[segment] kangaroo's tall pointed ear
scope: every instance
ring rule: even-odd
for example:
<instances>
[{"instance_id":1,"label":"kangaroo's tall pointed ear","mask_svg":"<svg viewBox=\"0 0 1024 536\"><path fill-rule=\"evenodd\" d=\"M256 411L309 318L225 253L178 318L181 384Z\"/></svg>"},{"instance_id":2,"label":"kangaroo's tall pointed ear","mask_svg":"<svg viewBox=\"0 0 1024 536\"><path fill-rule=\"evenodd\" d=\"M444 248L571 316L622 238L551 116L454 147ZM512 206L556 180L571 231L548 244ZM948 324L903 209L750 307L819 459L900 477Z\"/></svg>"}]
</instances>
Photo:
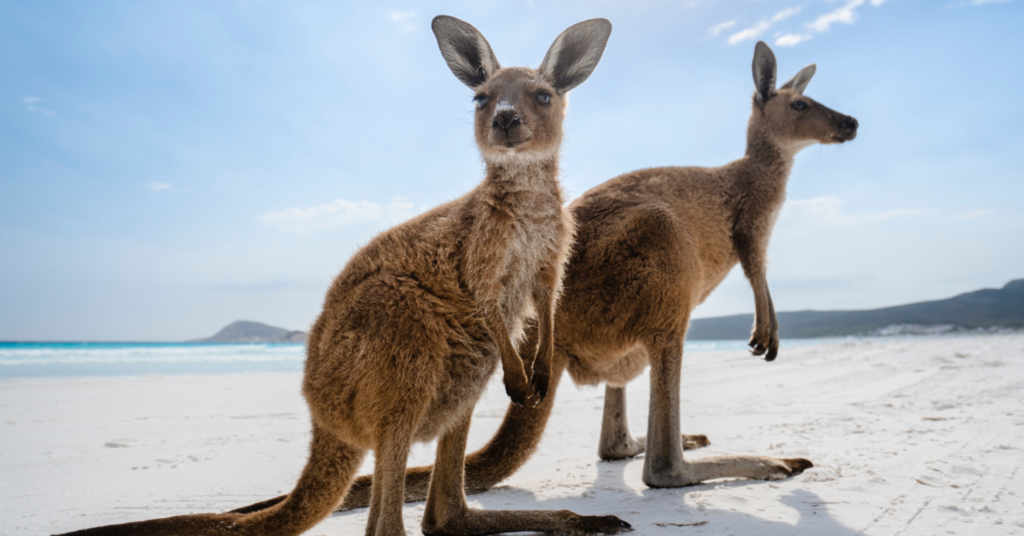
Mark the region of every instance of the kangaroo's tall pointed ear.
<instances>
[{"instance_id":1,"label":"kangaroo's tall pointed ear","mask_svg":"<svg viewBox=\"0 0 1024 536\"><path fill-rule=\"evenodd\" d=\"M802 95L816 71L816 64L811 64L800 71L790 80L783 85L780 89L791 89Z\"/></svg>"},{"instance_id":2,"label":"kangaroo's tall pointed ear","mask_svg":"<svg viewBox=\"0 0 1024 536\"><path fill-rule=\"evenodd\" d=\"M775 90L777 66L776 59L772 51L766 43L759 41L755 47L755 52L752 65L753 78L754 80L757 100L762 105L775 94Z\"/></svg>"},{"instance_id":3,"label":"kangaroo's tall pointed ear","mask_svg":"<svg viewBox=\"0 0 1024 536\"><path fill-rule=\"evenodd\" d=\"M560 34L551 46L538 70L546 79L552 83L559 94L563 94L584 82L593 72L602 56L612 28L611 23L605 19L598 18L577 23Z\"/></svg>"},{"instance_id":4,"label":"kangaroo's tall pointed ear","mask_svg":"<svg viewBox=\"0 0 1024 536\"><path fill-rule=\"evenodd\" d=\"M431 26L437 40L441 53L453 73L458 79L471 88L475 89L500 68L498 61L486 39L475 27L459 19L444 15L439 15L433 19Z\"/></svg>"}]
</instances>

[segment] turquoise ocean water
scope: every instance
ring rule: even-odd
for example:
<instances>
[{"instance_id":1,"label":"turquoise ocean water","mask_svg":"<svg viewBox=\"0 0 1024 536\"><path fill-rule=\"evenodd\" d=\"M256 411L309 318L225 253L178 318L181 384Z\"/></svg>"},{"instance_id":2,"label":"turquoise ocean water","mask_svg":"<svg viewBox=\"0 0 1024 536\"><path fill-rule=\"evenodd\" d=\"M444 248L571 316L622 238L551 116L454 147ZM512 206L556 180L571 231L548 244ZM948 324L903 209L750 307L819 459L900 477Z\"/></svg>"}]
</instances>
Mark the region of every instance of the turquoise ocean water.
<instances>
[{"instance_id":1,"label":"turquoise ocean water","mask_svg":"<svg viewBox=\"0 0 1024 536\"><path fill-rule=\"evenodd\" d=\"M293 343L242 344L79 342L50 343L37 342L0 342L0 378L26 377L96 376L156 374L199 374L265 371L302 371L305 345Z\"/></svg>"},{"instance_id":2,"label":"turquoise ocean water","mask_svg":"<svg viewBox=\"0 0 1024 536\"><path fill-rule=\"evenodd\" d=\"M157 374L162 375L235 373L265 371L301 371L304 358L305 345L297 343L262 343L240 344L177 343L23 342L0 342L0 378L37 377L68 377ZM727 351L746 351L745 341L692 341L686 343L686 352ZM822 344L836 339L785 340L782 346L802 346Z\"/></svg>"}]
</instances>

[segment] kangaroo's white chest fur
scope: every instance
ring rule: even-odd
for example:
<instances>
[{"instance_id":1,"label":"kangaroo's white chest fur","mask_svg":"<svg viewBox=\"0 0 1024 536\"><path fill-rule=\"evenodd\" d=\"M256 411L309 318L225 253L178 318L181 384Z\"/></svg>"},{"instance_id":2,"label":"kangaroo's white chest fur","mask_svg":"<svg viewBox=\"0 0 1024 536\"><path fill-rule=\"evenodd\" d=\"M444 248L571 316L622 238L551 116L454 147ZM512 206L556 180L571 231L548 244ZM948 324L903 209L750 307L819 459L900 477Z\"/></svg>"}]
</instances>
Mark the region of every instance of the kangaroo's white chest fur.
<instances>
[{"instance_id":1,"label":"kangaroo's white chest fur","mask_svg":"<svg viewBox=\"0 0 1024 536\"><path fill-rule=\"evenodd\" d=\"M567 210L563 208L560 192L543 190L527 190L516 193L523 201L511 224L512 228L508 236L506 263L501 275L503 290L501 309L512 340L516 343L522 334L524 320L537 317L532 292L536 278L544 265L569 240L572 227L568 224L571 220Z\"/></svg>"}]
</instances>

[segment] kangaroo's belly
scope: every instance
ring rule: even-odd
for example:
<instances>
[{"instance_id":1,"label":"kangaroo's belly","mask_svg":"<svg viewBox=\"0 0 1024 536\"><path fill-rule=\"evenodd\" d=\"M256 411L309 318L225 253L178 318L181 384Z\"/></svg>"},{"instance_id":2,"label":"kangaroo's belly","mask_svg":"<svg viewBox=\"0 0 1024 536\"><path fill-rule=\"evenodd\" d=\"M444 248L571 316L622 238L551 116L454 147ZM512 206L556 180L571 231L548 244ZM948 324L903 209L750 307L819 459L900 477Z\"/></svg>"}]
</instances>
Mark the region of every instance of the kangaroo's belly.
<instances>
[{"instance_id":1,"label":"kangaroo's belly","mask_svg":"<svg viewBox=\"0 0 1024 536\"><path fill-rule=\"evenodd\" d=\"M577 384L608 383L621 386L638 375L650 364L649 350L662 342L684 337L690 314L721 282L737 262L728 228L676 213L660 203L641 203L607 212L597 211L581 201L577 208L580 224L573 254L566 272L565 287L556 317L555 341L568 355L567 368Z\"/></svg>"},{"instance_id":2,"label":"kangaroo's belly","mask_svg":"<svg viewBox=\"0 0 1024 536\"><path fill-rule=\"evenodd\" d=\"M623 386L638 376L649 366L650 362L648 351L642 344L613 347L589 347L568 355L567 368L570 376L577 385L595 385L605 382L613 386Z\"/></svg>"}]
</instances>

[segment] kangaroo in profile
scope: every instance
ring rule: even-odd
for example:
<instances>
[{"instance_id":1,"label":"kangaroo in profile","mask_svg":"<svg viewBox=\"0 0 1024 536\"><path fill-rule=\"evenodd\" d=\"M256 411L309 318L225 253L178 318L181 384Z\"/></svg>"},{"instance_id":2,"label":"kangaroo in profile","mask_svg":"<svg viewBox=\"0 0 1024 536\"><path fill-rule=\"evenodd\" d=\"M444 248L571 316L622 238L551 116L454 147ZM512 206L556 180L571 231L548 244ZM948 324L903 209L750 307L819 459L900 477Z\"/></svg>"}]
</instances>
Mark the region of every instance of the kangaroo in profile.
<instances>
[{"instance_id":1,"label":"kangaroo in profile","mask_svg":"<svg viewBox=\"0 0 1024 536\"><path fill-rule=\"evenodd\" d=\"M692 310L706 299L738 262L754 289L756 316L750 344L754 353L773 361L779 349L778 326L766 279L766 252L772 227L784 201L786 184L797 152L815 143L838 144L856 138L857 120L832 110L803 95L816 69L809 65L776 91L776 57L763 41L756 44L753 65L754 92L745 156L719 168L673 167L640 170L614 178L590 190L570 205L578 229L555 316L555 348L551 364L549 394L536 408L511 405L498 432L486 446L466 458L466 491L483 492L515 472L532 454L541 437L554 402L554 393L565 368L576 384L590 385L607 382L599 450L602 459L622 459L646 452L642 480L650 487L682 486L716 478L783 479L812 466L810 460L728 455L684 462L683 449L707 445L706 437L680 435L680 385L683 343ZM625 385L650 365L651 394L647 437L632 438L627 423ZM406 484L407 500L422 500L427 493L431 467L410 468ZM341 507L346 509L368 505L371 476L359 477ZM539 330L529 329L522 348L531 349ZM273 499L247 508L265 508Z\"/></svg>"},{"instance_id":2,"label":"kangaroo in profile","mask_svg":"<svg viewBox=\"0 0 1024 536\"><path fill-rule=\"evenodd\" d=\"M189 515L96 528L72 533L77 535L276 536L301 534L328 515L343 499L368 449L376 455L367 536L404 536L402 508L407 457L412 443L440 437L422 525L423 533L469 535L530 531L579 535L619 533L631 527L614 516L586 517L567 511L485 511L469 509L464 496L463 465L472 409L500 360L507 390L516 403L543 400L547 386L537 382L535 397L517 347L526 320L535 315L539 344L519 346L536 370L549 370L553 352L553 313L574 227L557 178L566 93L587 79L600 60L612 27L606 19L595 19L576 24L558 36L539 68L501 68L487 40L471 24L441 15L431 23L443 56L455 76L476 92L475 137L487 167L485 179L469 193L377 236L352 257L329 289L322 313L310 333L302 388L313 420L309 460L292 492L272 506L250 513Z\"/></svg>"}]
</instances>

